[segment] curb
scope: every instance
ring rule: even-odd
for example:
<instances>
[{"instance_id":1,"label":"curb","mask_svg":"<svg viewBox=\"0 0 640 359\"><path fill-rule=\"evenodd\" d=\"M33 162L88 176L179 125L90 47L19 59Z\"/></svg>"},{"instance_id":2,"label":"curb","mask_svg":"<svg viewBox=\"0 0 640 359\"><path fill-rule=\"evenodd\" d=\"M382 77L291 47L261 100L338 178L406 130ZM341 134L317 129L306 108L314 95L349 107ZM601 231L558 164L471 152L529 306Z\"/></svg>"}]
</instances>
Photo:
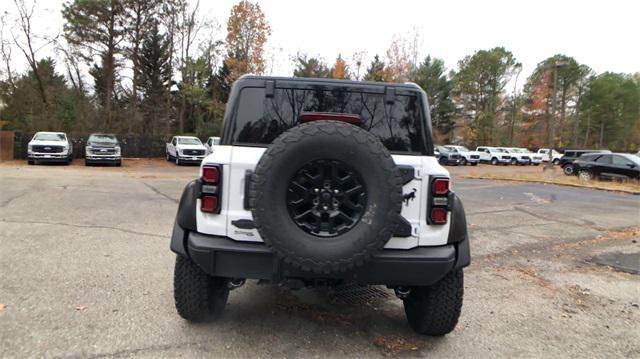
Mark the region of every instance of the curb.
<instances>
[{"instance_id":1,"label":"curb","mask_svg":"<svg viewBox=\"0 0 640 359\"><path fill-rule=\"evenodd\" d=\"M590 189L605 191L622 193L634 195L640 195L640 191L627 190L623 189L613 189L604 187L596 186L591 187L583 186L577 184L552 182L540 180L511 179L507 178L496 178L484 176L473 176L465 175L460 178L471 179L478 179L489 180L506 181L519 182L532 183L547 184L552 185L565 186L577 188Z\"/></svg>"}]
</instances>

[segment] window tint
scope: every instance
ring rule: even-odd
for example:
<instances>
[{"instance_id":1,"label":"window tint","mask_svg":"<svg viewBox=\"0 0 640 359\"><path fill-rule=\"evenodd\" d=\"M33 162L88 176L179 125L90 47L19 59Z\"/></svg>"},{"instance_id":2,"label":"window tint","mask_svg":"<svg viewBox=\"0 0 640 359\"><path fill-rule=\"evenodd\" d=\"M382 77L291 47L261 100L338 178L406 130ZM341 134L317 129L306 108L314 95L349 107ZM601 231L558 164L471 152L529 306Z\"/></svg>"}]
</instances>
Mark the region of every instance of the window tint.
<instances>
[{"instance_id":1,"label":"window tint","mask_svg":"<svg viewBox=\"0 0 640 359\"><path fill-rule=\"evenodd\" d=\"M265 97L265 88L244 88L241 93L235 119L230 132L232 143L269 144L283 132L297 124L300 112L326 112L355 114L360 116L363 128L375 135L391 151L425 153L426 151L422 135L422 120L421 105L418 95L397 95L394 104L385 104L384 95L359 92L347 88L285 89L276 89L272 97Z\"/></svg>"},{"instance_id":2,"label":"window tint","mask_svg":"<svg viewBox=\"0 0 640 359\"><path fill-rule=\"evenodd\" d=\"M609 155L602 155L600 156L593 156L596 157L594 161L600 164L610 164L611 162L611 156Z\"/></svg>"},{"instance_id":3,"label":"window tint","mask_svg":"<svg viewBox=\"0 0 640 359\"><path fill-rule=\"evenodd\" d=\"M611 156L612 158L612 162L614 165L625 166L632 164L633 164L630 160L621 156L613 155L615 156Z\"/></svg>"},{"instance_id":4,"label":"window tint","mask_svg":"<svg viewBox=\"0 0 640 359\"><path fill-rule=\"evenodd\" d=\"M569 152L565 152L564 155L564 156L569 157L575 157L576 155L576 153L575 152L567 151Z\"/></svg>"}]
</instances>

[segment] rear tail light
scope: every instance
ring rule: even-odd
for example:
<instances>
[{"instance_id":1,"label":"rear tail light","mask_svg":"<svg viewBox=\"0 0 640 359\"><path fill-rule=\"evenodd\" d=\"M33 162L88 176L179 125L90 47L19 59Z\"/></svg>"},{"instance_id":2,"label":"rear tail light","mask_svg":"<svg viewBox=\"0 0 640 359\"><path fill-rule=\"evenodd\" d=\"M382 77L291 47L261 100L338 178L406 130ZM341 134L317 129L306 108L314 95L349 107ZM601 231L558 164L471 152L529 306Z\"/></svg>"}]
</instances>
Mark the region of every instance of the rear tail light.
<instances>
[{"instance_id":1,"label":"rear tail light","mask_svg":"<svg viewBox=\"0 0 640 359\"><path fill-rule=\"evenodd\" d=\"M203 168L203 173L202 177L203 181L209 184L217 184L217 183L219 179L219 168L216 166L206 166L204 167Z\"/></svg>"},{"instance_id":2,"label":"rear tail light","mask_svg":"<svg viewBox=\"0 0 640 359\"><path fill-rule=\"evenodd\" d=\"M435 195L441 196L443 195L447 195L449 191L449 182L450 182L448 178L437 178L432 181L432 193Z\"/></svg>"},{"instance_id":3,"label":"rear tail light","mask_svg":"<svg viewBox=\"0 0 640 359\"><path fill-rule=\"evenodd\" d=\"M201 211L211 213L215 213L217 212L219 207L218 204L218 197L216 196L203 196L201 199Z\"/></svg>"},{"instance_id":4,"label":"rear tail light","mask_svg":"<svg viewBox=\"0 0 640 359\"><path fill-rule=\"evenodd\" d=\"M431 195L429 207L429 223L435 225L442 225L447 223L448 219L448 198L450 191L450 179L448 178L439 177L431 180Z\"/></svg>"},{"instance_id":5,"label":"rear tail light","mask_svg":"<svg viewBox=\"0 0 640 359\"><path fill-rule=\"evenodd\" d=\"M200 209L202 212L213 213L220 213L221 203L221 172L222 167L218 165L207 165L202 167L202 176L200 180L201 184L200 193L201 191L201 202Z\"/></svg>"},{"instance_id":6,"label":"rear tail light","mask_svg":"<svg viewBox=\"0 0 640 359\"><path fill-rule=\"evenodd\" d=\"M446 224L447 222L447 215L448 213L446 208L438 207L436 207L431 209L431 219L433 224L437 224L439 225Z\"/></svg>"}]
</instances>

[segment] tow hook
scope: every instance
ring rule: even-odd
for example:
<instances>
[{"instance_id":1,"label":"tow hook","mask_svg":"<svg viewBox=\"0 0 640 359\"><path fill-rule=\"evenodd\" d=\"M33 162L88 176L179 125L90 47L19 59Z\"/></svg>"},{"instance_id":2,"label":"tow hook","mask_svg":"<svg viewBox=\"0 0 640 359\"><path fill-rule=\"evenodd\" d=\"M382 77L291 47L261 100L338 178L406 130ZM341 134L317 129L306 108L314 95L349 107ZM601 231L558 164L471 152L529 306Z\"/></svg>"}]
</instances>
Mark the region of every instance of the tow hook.
<instances>
[{"instance_id":1,"label":"tow hook","mask_svg":"<svg viewBox=\"0 0 640 359\"><path fill-rule=\"evenodd\" d=\"M404 299L403 300L407 298L411 292L411 289L408 287L404 287L400 286L394 288L395 295L400 299Z\"/></svg>"},{"instance_id":2,"label":"tow hook","mask_svg":"<svg viewBox=\"0 0 640 359\"><path fill-rule=\"evenodd\" d=\"M241 279L235 278L236 279L232 279L227 283L227 287L231 290L236 289L244 285L245 283L245 279Z\"/></svg>"}]
</instances>

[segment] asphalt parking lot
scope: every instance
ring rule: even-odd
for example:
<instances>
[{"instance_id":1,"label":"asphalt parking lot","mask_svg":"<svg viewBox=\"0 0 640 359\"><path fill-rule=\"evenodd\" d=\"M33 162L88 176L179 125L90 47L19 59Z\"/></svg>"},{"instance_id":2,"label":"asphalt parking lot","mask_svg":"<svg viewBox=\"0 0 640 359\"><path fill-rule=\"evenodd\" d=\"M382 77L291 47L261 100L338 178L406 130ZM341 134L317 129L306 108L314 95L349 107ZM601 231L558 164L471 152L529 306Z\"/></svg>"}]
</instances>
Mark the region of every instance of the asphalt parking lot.
<instances>
[{"instance_id":1,"label":"asphalt parking lot","mask_svg":"<svg viewBox=\"0 0 640 359\"><path fill-rule=\"evenodd\" d=\"M169 250L169 238L182 187L197 174L197 167L178 167L162 161L126 162L121 168L69 166L29 166L14 162L0 166L0 357L286 357L370 357L402 355L432 357L640 357L640 277L632 272L640 259L640 196L550 185L455 179L453 187L465 203L471 235L472 264L465 272L465 299L461 320L455 331L442 339L416 336L405 322L401 302L385 289L295 292L251 283L231 293L227 310L219 322L195 325L185 322L175 312L172 295L173 254ZM597 264L607 258L632 266L619 268Z\"/></svg>"}]
</instances>

